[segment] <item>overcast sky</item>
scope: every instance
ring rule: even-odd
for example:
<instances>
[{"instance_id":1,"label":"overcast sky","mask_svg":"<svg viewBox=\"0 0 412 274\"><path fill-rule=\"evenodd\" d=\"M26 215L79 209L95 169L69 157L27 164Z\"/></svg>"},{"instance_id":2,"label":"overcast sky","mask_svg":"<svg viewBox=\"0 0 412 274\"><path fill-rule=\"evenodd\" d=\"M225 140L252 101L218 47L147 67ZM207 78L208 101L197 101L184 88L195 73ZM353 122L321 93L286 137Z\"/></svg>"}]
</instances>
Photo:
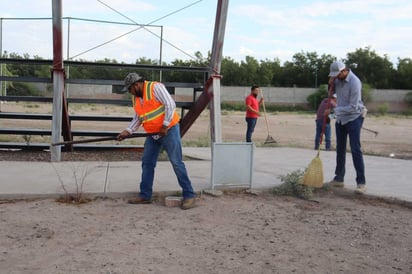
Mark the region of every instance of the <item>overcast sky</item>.
<instances>
[{"instance_id":1,"label":"overcast sky","mask_svg":"<svg viewBox=\"0 0 412 274\"><path fill-rule=\"evenodd\" d=\"M224 56L240 61L249 55L259 60L279 58L282 64L286 61L290 61L293 55L300 52L317 52L319 56L323 54L330 54L340 59L359 48L369 47L381 56L387 55L396 66L397 58L412 58L412 1L408 0L389 1L385 0L333 1L290 0L286 1L264 0L247 1L243 0L230 0L229 5L223 52ZM160 45L162 44L162 60L168 62L177 59L188 60L199 50L205 58L211 49L216 12L217 0L150 0L63 0L63 16L79 18L154 25L155 26L136 30L137 26L108 24L72 19L68 29L68 20L64 20L63 34L64 40L64 58L84 59L90 61L107 58L130 63L141 57L159 60L160 56ZM52 59L52 20L13 20L9 18L52 18L52 0L0 0L0 16L2 24L2 50L12 53L35 55L48 59ZM165 42L160 43L161 28Z\"/></svg>"}]
</instances>

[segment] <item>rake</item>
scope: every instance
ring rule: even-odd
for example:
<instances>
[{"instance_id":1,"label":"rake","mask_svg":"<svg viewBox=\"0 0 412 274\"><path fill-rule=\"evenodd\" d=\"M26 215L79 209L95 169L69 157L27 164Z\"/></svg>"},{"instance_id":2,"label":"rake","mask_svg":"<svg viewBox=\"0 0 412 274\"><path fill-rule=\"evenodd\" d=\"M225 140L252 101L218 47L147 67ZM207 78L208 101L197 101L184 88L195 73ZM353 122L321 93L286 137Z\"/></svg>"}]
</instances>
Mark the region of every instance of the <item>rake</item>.
<instances>
[{"instance_id":1,"label":"rake","mask_svg":"<svg viewBox=\"0 0 412 274\"><path fill-rule=\"evenodd\" d=\"M277 142L270 134L269 130L269 126L267 118L265 104L264 99L263 92L261 89L261 97L263 101L262 100L262 104L264 115L264 117L266 124L268 134L266 140L265 139L264 144L266 144L277 143Z\"/></svg>"}]
</instances>

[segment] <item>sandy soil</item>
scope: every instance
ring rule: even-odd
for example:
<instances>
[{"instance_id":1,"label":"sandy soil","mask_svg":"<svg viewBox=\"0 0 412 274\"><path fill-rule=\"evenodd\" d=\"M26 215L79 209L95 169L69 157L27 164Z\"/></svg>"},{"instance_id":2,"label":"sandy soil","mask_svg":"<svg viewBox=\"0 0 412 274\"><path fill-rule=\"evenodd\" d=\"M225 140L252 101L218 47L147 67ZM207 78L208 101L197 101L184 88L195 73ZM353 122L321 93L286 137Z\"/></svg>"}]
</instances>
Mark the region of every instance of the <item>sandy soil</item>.
<instances>
[{"instance_id":1,"label":"sandy soil","mask_svg":"<svg viewBox=\"0 0 412 274\"><path fill-rule=\"evenodd\" d=\"M274 196L268 193L257 195L229 193L221 197L201 196L198 200L198 207L185 211L175 207L165 207L161 201L148 205L129 205L122 199L97 199L89 203L78 205L61 204L53 200L22 201L0 204L0 268L3 273L246 273L412 273L412 211L408 208L376 201L350 197L343 198L329 193L318 193L314 202L290 197Z\"/></svg>"},{"instance_id":2,"label":"sandy soil","mask_svg":"<svg viewBox=\"0 0 412 274\"><path fill-rule=\"evenodd\" d=\"M312 201L291 197L277 196L267 192L254 195L241 192L228 192L218 198L204 194L199 196L196 208L184 211L176 207L166 207L160 197L151 205L128 205L125 198L98 198L80 205L62 203L52 199L0 201L0 273L237 273L412 273L412 212L410 204L396 204L329 190L317 191ZM400 117L370 117L365 122L365 127L379 131L379 135L364 131L362 139L364 151L372 154L387 155L393 153L399 158L412 159L412 120ZM280 146L312 147L314 135L314 115L270 114L268 118L270 130L268 134L263 117L259 121L253 140L260 146L269 134L277 140ZM245 127L243 113L225 113L222 117L222 133L224 141L243 141ZM186 141L208 137L208 117L205 113L194 125L185 137ZM78 160L93 160L100 155L75 154Z\"/></svg>"}]
</instances>

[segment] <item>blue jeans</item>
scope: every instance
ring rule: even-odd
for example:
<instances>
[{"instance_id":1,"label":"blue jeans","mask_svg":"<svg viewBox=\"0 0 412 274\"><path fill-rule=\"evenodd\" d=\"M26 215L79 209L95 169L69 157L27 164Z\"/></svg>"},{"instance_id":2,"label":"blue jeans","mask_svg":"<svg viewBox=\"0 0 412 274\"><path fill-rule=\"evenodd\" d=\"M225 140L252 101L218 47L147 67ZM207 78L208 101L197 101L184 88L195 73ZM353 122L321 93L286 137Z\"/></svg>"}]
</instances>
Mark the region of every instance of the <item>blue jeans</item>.
<instances>
[{"instance_id":1,"label":"blue jeans","mask_svg":"<svg viewBox=\"0 0 412 274\"><path fill-rule=\"evenodd\" d=\"M344 125L336 123L337 152L336 163L335 175L334 180L336 181L343 182L345 174L346 149L347 143L347 136L349 135L350 146L354 167L356 171L356 180L357 184L366 184L365 175L365 170L364 165L363 154L361 150L360 135L363 122L364 118L360 115L358 118Z\"/></svg>"},{"instance_id":2,"label":"blue jeans","mask_svg":"<svg viewBox=\"0 0 412 274\"><path fill-rule=\"evenodd\" d=\"M182 195L184 199L195 197L195 193L192 187L190 179L189 179L185 165L182 159L182 150L180 134L180 128L179 124L177 124L169 129L166 136L164 136L156 140L149 136L145 140L143 157L142 160L142 171L140 187L140 196L145 199L151 199L153 190L154 173L159 154L162 147L165 149L177 178L179 184L182 189Z\"/></svg>"},{"instance_id":3,"label":"blue jeans","mask_svg":"<svg viewBox=\"0 0 412 274\"><path fill-rule=\"evenodd\" d=\"M316 120L316 128L315 145L315 149L317 149L319 148L321 135L322 133L323 119L320 119ZM329 123L326 123L324 131L325 139L324 138L325 144L325 148L328 150L332 149L331 148L331 128Z\"/></svg>"},{"instance_id":4,"label":"blue jeans","mask_svg":"<svg viewBox=\"0 0 412 274\"><path fill-rule=\"evenodd\" d=\"M246 140L246 142L252 142L252 135L254 131L257 122L257 118L250 118L246 117L245 119L247 123Z\"/></svg>"}]
</instances>

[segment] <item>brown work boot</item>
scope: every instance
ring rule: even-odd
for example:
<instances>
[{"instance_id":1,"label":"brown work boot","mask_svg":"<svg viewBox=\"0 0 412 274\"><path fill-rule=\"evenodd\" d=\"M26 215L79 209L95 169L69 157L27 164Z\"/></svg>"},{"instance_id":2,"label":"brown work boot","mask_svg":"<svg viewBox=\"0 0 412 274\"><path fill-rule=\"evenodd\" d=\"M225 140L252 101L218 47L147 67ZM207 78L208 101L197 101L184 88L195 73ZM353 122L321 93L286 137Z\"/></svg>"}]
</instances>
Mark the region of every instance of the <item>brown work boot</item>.
<instances>
[{"instance_id":1,"label":"brown work boot","mask_svg":"<svg viewBox=\"0 0 412 274\"><path fill-rule=\"evenodd\" d=\"M181 206L181 209L185 210L190 209L194 207L195 207L195 198L186 198L188 199L184 199Z\"/></svg>"},{"instance_id":2,"label":"brown work boot","mask_svg":"<svg viewBox=\"0 0 412 274\"><path fill-rule=\"evenodd\" d=\"M150 204L152 201L149 199L145 199L139 196L139 197L134 198L129 200L128 201L129 204Z\"/></svg>"}]
</instances>

